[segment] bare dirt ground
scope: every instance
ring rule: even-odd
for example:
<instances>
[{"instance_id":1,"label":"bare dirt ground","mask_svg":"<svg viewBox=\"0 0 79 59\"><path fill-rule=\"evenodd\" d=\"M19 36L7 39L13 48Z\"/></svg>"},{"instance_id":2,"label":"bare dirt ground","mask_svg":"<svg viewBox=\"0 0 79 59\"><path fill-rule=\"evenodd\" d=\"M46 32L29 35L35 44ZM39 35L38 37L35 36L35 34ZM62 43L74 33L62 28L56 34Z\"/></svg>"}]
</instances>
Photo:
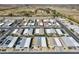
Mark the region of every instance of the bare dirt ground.
<instances>
[{"instance_id":1,"label":"bare dirt ground","mask_svg":"<svg viewBox=\"0 0 79 59\"><path fill-rule=\"evenodd\" d=\"M22 6L18 8L19 7L5 7L7 6L4 7L0 6L0 17L2 15L6 15L4 16L8 15L9 16L14 15L18 15L23 16L21 15L32 16L30 15L35 16L48 16L52 15L52 12L50 12L49 10L47 11L51 13L47 13L45 10L47 10L44 8L49 8L53 10L56 10L62 14L67 15L65 16L70 16L76 20L74 21L78 21L79 23L79 10L78 9L74 9L68 8L64 6L64 7L53 6L52 4L52 6L48 5L50 6L45 5L47 6L44 6L40 5L42 6L35 5L33 6L28 7L30 6ZM40 8L45 9L43 10L38 10L36 14L35 11L35 10ZM15 4L14 6L16 6Z\"/></svg>"},{"instance_id":2,"label":"bare dirt ground","mask_svg":"<svg viewBox=\"0 0 79 59\"><path fill-rule=\"evenodd\" d=\"M57 7L55 7L53 8L62 14L66 15L67 16L71 16L75 21L79 22L79 10L75 9L63 8Z\"/></svg>"}]
</instances>

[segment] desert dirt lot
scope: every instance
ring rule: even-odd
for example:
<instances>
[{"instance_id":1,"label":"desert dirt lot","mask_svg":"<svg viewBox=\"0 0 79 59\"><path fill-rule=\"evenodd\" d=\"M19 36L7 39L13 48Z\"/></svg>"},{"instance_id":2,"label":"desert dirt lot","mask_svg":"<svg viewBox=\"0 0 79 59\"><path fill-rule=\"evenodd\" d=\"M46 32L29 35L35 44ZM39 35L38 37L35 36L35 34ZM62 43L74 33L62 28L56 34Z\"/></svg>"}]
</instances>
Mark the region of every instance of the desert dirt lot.
<instances>
[{"instance_id":1,"label":"desert dirt lot","mask_svg":"<svg viewBox=\"0 0 79 59\"><path fill-rule=\"evenodd\" d=\"M52 6L48 5L50 6L40 6L36 5L38 6L30 6L16 7L11 8L13 7L0 7L1 11L0 9L0 16L8 16L6 15L11 16L47 16L45 17L50 16L54 15L52 14L54 13L50 10L55 10L60 13L68 17L74 18L73 19L77 22L79 22L79 10L75 8L71 9L73 8L68 8L64 6L64 7L55 6L51 5Z\"/></svg>"},{"instance_id":2,"label":"desert dirt lot","mask_svg":"<svg viewBox=\"0 0 79 59\"><path fill-rule=\"evenodd\" d=\"M53 8L62 14L68 17L69 16L75 20L75 21L79 22L79 10L75 9L63 8L57 7L55 7Z\"/></svg>"}]
</instances>

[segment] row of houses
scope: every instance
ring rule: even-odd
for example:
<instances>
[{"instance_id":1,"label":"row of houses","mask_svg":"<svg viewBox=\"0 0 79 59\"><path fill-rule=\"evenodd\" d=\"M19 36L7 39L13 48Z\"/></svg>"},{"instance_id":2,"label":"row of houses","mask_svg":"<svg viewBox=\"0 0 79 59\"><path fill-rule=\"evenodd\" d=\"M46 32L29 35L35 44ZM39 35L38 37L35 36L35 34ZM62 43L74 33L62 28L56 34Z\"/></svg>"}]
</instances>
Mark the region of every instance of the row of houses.
<instances>
[{"instance_id":1,"label":"row of houses","mask_svg":"<svg viewBox=\"0 0 79 59\"><path fill-rule=\"evenodd\" d=\"M13 51L14 44L15 44L18 38L18 37L7 36L4 40L3 38L3 41L1 45L0 46L0 51Z\"/></svg>"},{"instance_id":2,"label":"row of houses","mask_svg":"<svg viewBox=\"0 0 79 59\"><path fill-rule=\"evenodd\" d=\"M73 51L77 52L79 49L79 43L76 41L74 41L76 40L71 37L63 37L59 38L55 37L57 38L47 37L48 41L48 46L50 47L51 51L52 49L56 51L57 53L57 51L60 52L58 51L63 52L61 51L67 52L72 51L75 52Z\"/></svg>"},{"instance_id":3,"label":"row of houses","mask_svg":"<svg viewBox=\"0 0 79 59\"><path fill-rule=\"evenodd\" d=\"M22 22L17 25L18 26L36 26L34 25L39 26L43 26L48 27L49 26L60 27L59 23L54 20L56 19L21 19L20 21ZM9 19L5 19L4 21L0 23L0 26L7 27L12 26L10 25L15 24L15 20L11 19L13 20ZM19 21L19 20L18 19L18 21ZM16 21L16 23L17 23L17 22Z\"/></svg>"},{"instance_id":4,"label":"row of houses","mask_svg":"<svg viewBox=\"0 0 79 59\"><path fill-rule=\"evenodd\" d=\"M79 36L79 25L72 21L69 21L65 19L63 21L60 17L59 21L60 19L61 21L68 29L74 33L74 34Z\"/></svg>"},{"instance_id":5,"label":"row of houses","mask_svg":"<svg viewBox=\"0 0 79 59\"><path fill-rule=\"evenodd\" d=\"M71 37L42 37L44 36L40 37L38 36L33 38L31 37L17 37L13 36L15 37L11 36L7 36L3 41L2 43L4 44L0 44L0 51L6 51L7 52L16 51L20 52L25 51L29 52L30 51L34 52L35 51L44 51L42 52L47 51L61 52L64 51L64 52L71 51L75 51L75 52L79 50L79 44L76 40Z\"/></svg>"},{"instance_id":6,"label":"row of houses","mask_svg":"<svg viewBox=\"0 0 79 59\"><path fill-rule=\"evenodd\" d=\"M46 34L50 36L51 35L56 35L63 36L67 33L63 30L59 29L47 28L46 29L42 28L38 28L32 29L33 28L29 28L25 29L16 29L10 34L16 35L20 35L18 36L23 35L27 36L30 35L45 35ZM45 34L45 32L46 32L46 33Z\"/></svg>"}]
</instances>

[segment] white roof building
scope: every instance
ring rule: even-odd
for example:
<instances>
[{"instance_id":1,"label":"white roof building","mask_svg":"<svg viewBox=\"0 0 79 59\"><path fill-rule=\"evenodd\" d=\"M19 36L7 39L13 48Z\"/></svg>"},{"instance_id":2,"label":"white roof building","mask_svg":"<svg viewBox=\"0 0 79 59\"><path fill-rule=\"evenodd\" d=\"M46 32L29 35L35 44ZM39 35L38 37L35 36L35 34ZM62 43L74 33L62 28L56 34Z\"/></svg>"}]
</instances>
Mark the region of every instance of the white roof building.
<instances>
[{"instance_id":1,"label":"white roof building","mask_svg":"<svg viewBox=\"0 0 79 59\"><path fill-rule=\"evenodd\" d=\"M31 40L30 36L29 38L27 38L25 43L24 46L25 47L29 48Z\"/></svg>"},{"instance_id":2,"label":"white roof building","mask_svg":"<svg viewBox=\"0 0 79 59\"><path fill-rule=\"evenodd\" d=\"M35 31L34 35L35 34L42 34L40 35L44 34L44 29L42 28L36 28Z\"/></svg>"},{"instance_id":3,"label":"white roof building","mask_svg":"<svg viewBox=\"0 0 79 59\"><path fill-rule=\"evenodd\" d=\"M40 29L35 29L35 33L39 33L40 31Z\"/></svg>"},{"instance_id":4,"label":"white roof building","mask_svg":"<svg viewBox=\"0 0 79 59\"><path fill-rule=\"evenodd\" d=\"M62 37L62 39L64 43L67 47L73 47L74 45L72 41L71 41L69 37Z\"/></svg>"},{"instance_id":5,"label":"white roof building","mask_svg":"<svg viewBox=\"0 0 79 59\"><path fill-rule=\"evenodd\" d=\"M59 45L61 48L62 45L59 39L60 38L54 38L55 41L58 47Z\"/></svg>"},{"instance_id":6,"label":"white roof building","mask_svg":"<svg viewBox=\"0 0 79 59\"><path fill-rule=\"evenodd\" d=\"M25 22L24 25L25 27L27 24L27 22Z\"/></svg>"},{"instance_id":7,"label":"white roof building","mask_svg":"<svg viewBox=\"0 0 79 59\"><path fill-rule=\"evenodd\" d=\"M1 26L5 23L0 23L0 27Z\"/></svg>"},{"instance_id":8,"label":"white roof building","mask_svg":"<svg viewBox=\"0 0 79 59\"><path fill-rule=\"evenodd\" d=\"M79 28L77 28L73 30L75 31L75 32L79 34Z\"/></svg>"},{"instance_id":9,"label":"white roof building","mask_svg":"<svg viewBox=\"0 0 79 59\"><path fill-rule=\"evenodd\" d=\"M51 29L45 29L47 33L51 33Z\"/></svg>"},{"instance_id":10,"label":"white roof building","mask_svg":"<svg viewBox=\"0 0 79 59\"><path fill-rule=\"evenodd\" d=\"M29 30L27 29L25 29L23 33L23 35L27 34Z\"/></svg>"},{"instance_id":11,"label":"white roof building","mask_svg":"<svg viewBox=\"0 0 79 59\"><path fill-rule=\"evenodd\" d=\"M60 29L56 29L56 30L59 35L63 35L62 31Z\"/></svg>"},{"instance_id":12,"label":"white roof building","mask_svg":"<svg viewBox=\"0 0 79 59\"><path fill-rule=\"evenodd\" d=\"M16 44L16 48L24 48L25 43L27 38L23 37L22 36L21 41L20 39L17 43L19 44Z\"/></svg>"},{"instance_id":13,"label":"white roof building","mask_svg":"<svg viewBox=\"0 0 79 59\"><path fill-rule=\"evenodd\" d=\"M44 24L41 22L38 24L42 26Z\"/></svg>"},{"instance_id":14,"label":"white roof building","mask_svg":"<svg viewBox=\"0 0 79 59\"><path fill-rule=\"evenodd\" d=\"M13 38L9 45L8 46L9 48L13 47L18 38L19 37L13 37Z\"/></svg>"},{"instance_id":15,"label":"white roof building","mask_svg":"<svg viewBox=\"0 0 79 59\"><path fill-rule=\"evenodd\" d=\"M41 37L34 37L33 41L32 46L38 48L36 47L41 47Z\"/></svg>"},{"instance_id":16,"label":"white roof building","mask_svg":"<svg viewBox=\"0 0 79 59\"><path fill-rule=\"evenodd\" d=\"M54 22L54 19L50 19L50 22Z\"/></svg>"},{"instance_id":17,"label":"white roof building","mask_svg":"<svg viewBox=\"0 0 79 59\"><path fill-rule=\"evenodd\" d=\"M76 40L71 37L68 37L72 42L74 45L74 46L78 46L79 48L79 43L77 42L76 41Z\"/></svg>"},{"instance_id":18,"label":"white roof building","mask_svg":"<svg viewBox=\"0 0 79 59\"><path fill-rule=\"evenodd\" d=\"M15 29L12 33L12 34L16 34L18 30L19 29Z\"/></svg>"},{"instance_id":19,"label":"white roof building","mask_svg":"<svg viewBox=\"0 0 79 59\"><path fill-rule=\"evenodd\" d=\"M47 47L46 40L46 38L45 37L41 37L41 46L43 47Z\"/></svg>"}]
</instances>

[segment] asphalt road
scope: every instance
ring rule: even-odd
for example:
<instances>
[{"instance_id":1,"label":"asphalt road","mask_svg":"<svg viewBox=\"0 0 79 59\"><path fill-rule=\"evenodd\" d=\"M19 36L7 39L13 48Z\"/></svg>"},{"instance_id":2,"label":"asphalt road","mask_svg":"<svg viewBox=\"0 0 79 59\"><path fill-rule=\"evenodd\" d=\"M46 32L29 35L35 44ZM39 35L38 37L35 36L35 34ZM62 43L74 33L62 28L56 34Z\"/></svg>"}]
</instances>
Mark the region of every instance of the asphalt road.
<instances>
[{"instance_id":1,"label":"asphalt road","mask_svg":"<svg viewBox=\"0 0 79 59\"><path fill-rule=\"evenodd\" d=\"M56 19L57 22L64 28L67 33L71 36L79 43L79 38L74 34L63 24L58 20Z\"/></svg>"},{"instance_id":2,"label":"asphalt road","mask_svg":"<svg viewBox=\"0 0 79 59\"><path fill-rule=\"evenodd\" d=\"M43 26L23 26L19 27L15 26L16 27L0 27L0 29L21 29L32 28L56 28L53 26L47 26L49 27Z\"/></svg>"}]
</instances>

